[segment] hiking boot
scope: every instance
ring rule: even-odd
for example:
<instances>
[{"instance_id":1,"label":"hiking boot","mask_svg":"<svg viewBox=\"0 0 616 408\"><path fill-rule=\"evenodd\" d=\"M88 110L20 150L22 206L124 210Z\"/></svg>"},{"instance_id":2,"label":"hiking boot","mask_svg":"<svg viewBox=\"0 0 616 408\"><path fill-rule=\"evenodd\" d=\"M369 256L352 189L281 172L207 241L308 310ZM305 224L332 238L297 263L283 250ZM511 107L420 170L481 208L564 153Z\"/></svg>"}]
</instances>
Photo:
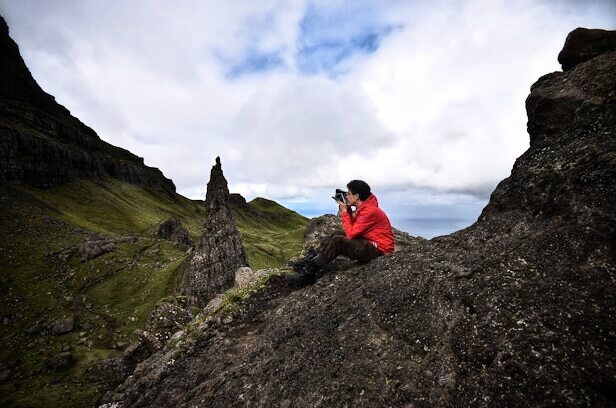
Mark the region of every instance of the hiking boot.
<instances>
[{"instance_id":1,"label":"hiking boot","mask_svg":"<svg viewBox=\"0 0 616 408\"><path fill-rule=\"evenodd\" d=\"M297 272L298 272L303 268L308 265L308 264L315 256L319 254L319 250L317 248L313 248L303 257L293 261L288 261L287 265L291 267Z\"/></svg>"},{"instance_id":2,"label":"hiking boot","mask_svg":"<svg viewBox=\"0 0 616 408\"><path fill-rule=\"evenodd\" d=\"M291 274L287 275L286 280L289 285L297 288L314 284L316 281L316 272L311 272L304 267L300 270Z\"/></svg>"},{"instance_id":3,"label":"hiking boot","mask_svg":"<svg viewBox=\"0 0 616 408\"><path fill-rule=\"evenodd\" d=\"M314 261L314 259L310 259L305 265L295 270L295 272L287 276L287 283L292 286L299 288L304 286L311 285L317 281L317 271L319 267Z\"/></svg>"},{"instance_id":4,"label":"hiking boot","mask_svg":"<svg viewBox=\"0 0 616 408\"><path fill-rule=\"evenodd\" d=\"M310 285L316 283L316 272L328 262L318 251L317 254L311 259L302 267L297 271L293 274L287 275L287 283L292 286L299 287Z\"/></svg>"}]
</instances>

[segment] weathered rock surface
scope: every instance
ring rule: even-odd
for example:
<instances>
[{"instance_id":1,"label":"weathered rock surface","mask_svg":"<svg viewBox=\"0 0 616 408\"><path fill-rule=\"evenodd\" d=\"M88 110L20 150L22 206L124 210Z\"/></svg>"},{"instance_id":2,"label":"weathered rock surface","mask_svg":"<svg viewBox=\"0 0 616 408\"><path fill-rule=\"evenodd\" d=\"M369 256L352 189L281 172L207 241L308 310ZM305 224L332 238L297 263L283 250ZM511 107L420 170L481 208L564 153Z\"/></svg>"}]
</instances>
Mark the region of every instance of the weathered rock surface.
<instances>
[{"instance_id":1,"label":"weathered rock surface","mask_svg":"<svg viewBox=\"0 0 616 408\"><path fill-rule=\"evenodd\" d=\"M206 209L206 217L203 235L196 247L185 271L178 291L190 297L195 304L205 306L216 293L220 293L233 286L236 269L248 265L247 255L243 246L241 236L236 226L233 215L229 206L229 193L226 179L223 174L220 160L217 156L215 166L213 166L208 184L205 203Z\"/></svg>"},{"instance_id":2,"label":"weathered rock surface","mask_svg":"<svg viewBox=\"0 0 616 408\"><path fill-rule=\"evenodd\" d=\"M174 217L162 223L159 227L158 235L163 238L172 242L174 242L183 247L192 247L194 244L187 230L184 226L179 219Z\"/></svg>"},{"instance_id":3,"label":"weathered rock surface","mask_svg":"<svg viewBox=\"0 0 616 408\"><path fill-rule=\"evenodd\" d=\"M564 71L568 71L577 65L605 53L616 51L616 32L598 29L577 28L568 35L562 51L558 54L558 60Z\"/></svg>"},{"instance_id":4,"label":"weathered rock surface","mask_svg":"<svg viewBox=\"0 0 616 408\"><path fill-rule=\"evenodd\" d=\"M171 337L171 335L181 329L194 317L185 298L176 298L172 301L167 301L158 303L151 313L148 325L148 331L151 333L163 344Z\"/></svg>"},{"instance_id":5,"label":"weathered rock surface","mask_svg":"<svg viewBox=\"0 0 616 408\"><path fill-rule=\"evenodd\" d=\"M0 384L4 383L9 380L12 376L13 375L13 371L6 365L2 363L0 363Z\"/></svg>"},{"instance_id":6,"label":"weathered rock surface","mask_svg":"<svg viewBox=\"0 0 616 408\"><path fill-rule=\"evenodd\" d=\"M175 191L175 185L157 169L144 165L143 158L134 155L128 151L111 145L101 140L95 132L70 114L68 110L56 102L54 97L44 92L34 80L20 55L18 47L9 36L6 22L0 16L0 177L13 184L28 184L39 187L59 186L79 178L96 179L111 177L124 181L160 190Z\"/></svg>"},{"instance_id":7,"label":"weathered rock surface","mask_svg":"<svg viewBox=\"0 0 616 408\"><path fill-rule=\"evenodd\" d=\"M315 285L293 292L280 279L242 305L240 313L229 323L211 322L181 354L173 348L160 351L144 362L107 400L119 407L215 406L303 406L514 407L616 406L616 329L616 141L616 94L612 75L616 70L616 52L597 56L563 73L542 78L534 85L527 105L531 146L515 163L510 177L499 184L477 223L461 232L431 240L416 240L412 249L379 258L367 264L325 274ZM561 97L564 92L575 96L577 107L562 125L545 112L570 111L570 99Z\"/></svg>"},{"instance_id":8,"label":"weathered rock surface","mask_svg":"<svg viewBox=\"0 0 616 408\"><path fill-rule=\"evenodd\" d=\"M78 248L78 252L80 255L82 260L85 261L95 258L109 252L113 251L116 247L113 241L109 238L100 238L98 239L94 239L88 240L81 244Z\"/></svg>"},{"instance_id":9,"label":"weathered rock surface","mask_svg":"<svg viewBox=\"0 0 616 408\"><path fill-rule=\"evenodd\" d=\"M233 287L239 289L247 288L253 285L262 277L267 276L267 275L278 271L277 269L265 269L253 270L249 267L242 267L235 271L235 282Z\"/></svg>"},{"instance_id":10,"label":"weathered rock surface","mask_svg":"<svg viewBox=\"0 0 616 408\"><path fill-rule=\"evenodd\" d=\"M58 335L65 334L70 332L74 330L75 324L75 320L74 316L70 316L58 320L54 322L52 326L52 331L51 329L53 335Z\"/></svg>"}]
</instances>

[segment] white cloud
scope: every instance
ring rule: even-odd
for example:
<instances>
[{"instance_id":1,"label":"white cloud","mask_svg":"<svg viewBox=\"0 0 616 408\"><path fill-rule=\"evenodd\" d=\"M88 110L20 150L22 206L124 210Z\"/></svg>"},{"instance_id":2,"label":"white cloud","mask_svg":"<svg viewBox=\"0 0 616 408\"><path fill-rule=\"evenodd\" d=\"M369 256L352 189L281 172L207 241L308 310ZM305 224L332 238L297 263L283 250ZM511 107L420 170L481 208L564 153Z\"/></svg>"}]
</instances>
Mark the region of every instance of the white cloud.
<instances>
[{"instance_id":1,"label":"white cloud","mask_svg":"<svg viewBox=\"0 0 616 408\"><path fill-rule=\"evenodd\" d=\"M576 3L514 2L478 0L451 2L238 1L214 2L95 2L0 1L0 9L37 82L108 142L129 149L172 178L181 194L201 199L214 158L220 154L231 189L247 196L261 195L303 207L329 207L329 189L361 177L384 193L385 199L402 214L405 202L417 202L421 196L436 206L442 205L420 192L429 190L449 202L461 203L474 195L483 201L494 186L508 175L514 161L528 145L524 101L533 82L543 74L560 68L555 60L568 32L579 25L609 28L611 5L607 2ZM312 42L333 41L334 59L310 76L303 72L298 48L307 34ZM244 61L248 52L279 57L279 63L234 77L229 76L229 67ZM355 43L364 26L367 34L378 34L376 51ZM306 29L306 12L314 21Z\"/></svg>"}]
</instances>

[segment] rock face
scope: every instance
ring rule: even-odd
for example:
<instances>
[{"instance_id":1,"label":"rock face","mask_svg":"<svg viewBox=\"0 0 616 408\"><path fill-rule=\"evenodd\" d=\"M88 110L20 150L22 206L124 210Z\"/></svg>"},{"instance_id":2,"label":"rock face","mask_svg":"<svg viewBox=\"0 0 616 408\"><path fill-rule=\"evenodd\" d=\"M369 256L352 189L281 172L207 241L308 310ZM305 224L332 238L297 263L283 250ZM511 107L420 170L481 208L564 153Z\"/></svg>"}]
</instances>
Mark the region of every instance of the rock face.
<instances>
[{"instance_id":1,"label":"rock face","mask_svg":"<svg viewBox=\"0 0 616 408\"><path fill-rule=\"evenodd\" d=\"M228 324L212 322L182 354L173 349L158 352L140 366L108 399L124 407L209 406L364 407L387 406L430 407L563 407L584 406L601 407L616 406L616 329L616 133L615 51L599 55L568 70L543 77L533 86L527 105L531 146L515 163L510 177L499 184L477 223L449 236L415 242L412 249L379 258L367 264L326 274L312 286L293 292L277 281L242 305L240 313Z\"/></svg>"},{"instance_id":2,"label":"rock face","mask_svg":"<svg viewBox=\"0 0 616 408\"><path fill-rule=\"evenodd\" d=\"M593 29L577 28L568 35L563 49L558 56L558 60L564 71L568 71L577 65L605 53L613 52L616 48L616 32L597 29Z\"/></svg>"},{"instance_id":3,"label":"rock face","mask_svg":"<svg viewBox=\"0 0 616 408\"><path fill-rule=\"evenodd\" d=\"M229 206L229 193L227 183L222 171L220 158L216 157L216 162L211 171L210 180L208 184L205 203L206 209L206 218L203 234L184 273L179 291L191 298L193 302L203 307L216 293L220 293L233 286L236 270L241 267L248 266L247 256L243 246L241 236L235 224L234 218Z\"/></svg>"},{"instance_id":4,"label":"rock face","mask_svg":"<svg viewBox=\"0 0 616 408\"><path fill-rule=\"evenodd\" d=\"M0 16L0 177L14 184L28 184L39 187L58 186L79 178L96 179L111 177L124 181L160 190L175 191L175 187L171 180L165 178L158 169L145 166L142 158L136 156L128 151L111 145L101 140L94 131L72 116L67 109L55 102L54 97L44 92L34 80L20 55L18 47L9 36L6 22Z\"/></svg>"}]
</instances>

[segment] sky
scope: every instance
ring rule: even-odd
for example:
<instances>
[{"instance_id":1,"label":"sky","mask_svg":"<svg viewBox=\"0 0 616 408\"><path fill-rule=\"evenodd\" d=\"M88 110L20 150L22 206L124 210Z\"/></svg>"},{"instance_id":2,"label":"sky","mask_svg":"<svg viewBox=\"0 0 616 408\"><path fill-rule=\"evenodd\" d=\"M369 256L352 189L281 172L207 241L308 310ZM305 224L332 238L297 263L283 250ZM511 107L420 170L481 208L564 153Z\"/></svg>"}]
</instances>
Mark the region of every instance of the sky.
<instances>
[{"instance_id":1,"label":"sky","mask_svg":"<svg viewBox=\"0 0 616 408\"><path fill-rule=\"evenodd\" d=\"M0 9L28 67L41 87L108 142L129 150L173 180L180 195L203 200L211 166L219 155L230 190L250 199L259 196L272 199L309 217L338 211L331 197L334 188L343 188L353 178L367 181L391 219L438 218L475 220L497 184L509 175L514 162L529 146L524 102L532 85L541 75L561 69L556 59L568 33L577 27L616 29L616 1L483 0L453 1L274 0L170 1L0 0Z\"/></svg>"}]
</instances>

